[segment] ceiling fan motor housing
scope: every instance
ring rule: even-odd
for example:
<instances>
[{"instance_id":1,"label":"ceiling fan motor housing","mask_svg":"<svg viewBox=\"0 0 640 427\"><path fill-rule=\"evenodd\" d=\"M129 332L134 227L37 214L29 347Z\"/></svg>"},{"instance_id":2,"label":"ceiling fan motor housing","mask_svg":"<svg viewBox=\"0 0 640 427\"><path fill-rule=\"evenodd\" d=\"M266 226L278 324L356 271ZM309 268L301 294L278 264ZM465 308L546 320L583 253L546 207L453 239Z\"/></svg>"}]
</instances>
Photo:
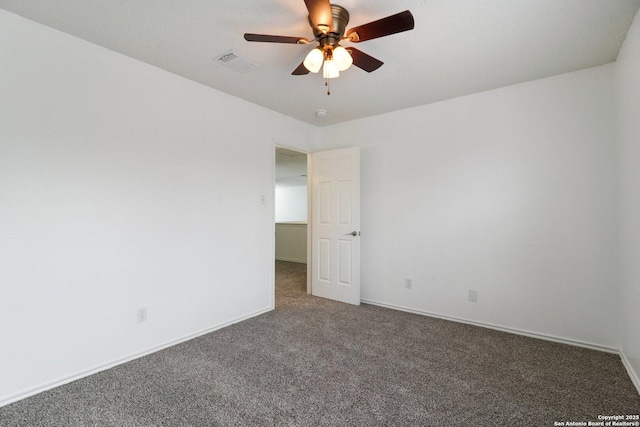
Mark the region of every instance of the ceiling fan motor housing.
<instances>
[{"instance_id":1,"label":"ceiling fan motor housing","mask_svg":"<svg viewBox=\"0 0 640 427\"><path fill-rule=\"evenodd\" d=\"M317 38L320 45L323 49L327 46L336 47L341 40L346 30L349 20L349 14L347 10L341 6L337 5L331 4L331 9L333 21L333 31L329 32L320 28L314 28L310 16L309 21L313 29L315 37Z\"/></svg>"}]
</instances>

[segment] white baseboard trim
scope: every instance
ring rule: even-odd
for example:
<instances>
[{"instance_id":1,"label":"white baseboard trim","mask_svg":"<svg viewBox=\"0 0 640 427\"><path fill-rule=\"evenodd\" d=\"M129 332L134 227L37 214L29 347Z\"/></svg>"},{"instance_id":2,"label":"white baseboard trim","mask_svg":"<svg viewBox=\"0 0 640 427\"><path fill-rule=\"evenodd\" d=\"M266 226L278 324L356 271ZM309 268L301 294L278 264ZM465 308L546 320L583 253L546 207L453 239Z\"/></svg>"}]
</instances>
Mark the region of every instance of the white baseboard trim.
<instances>
[{"instance_id":1,"label":"white baseboard trim","mask_svg":"<svg viewBox=\"0 0 640 427\"><path fill-rule=\"evenodd\" d=\"M489 323L475 321L453 316L443 315L438 313L420 310L392 304L384 303L378 301L361 299L362 303L374 305L415 314L447 320L491 329L534 338L596 350L616 354L621 354L618 349L606 346L544 334L532 332L515 328L506 327Z\"/></svg>"},{"instance_id":2,"label":"white baseboard trim","mask_svg":"<svg viewBox=\"0 0 640 427\"><path fill-rule=\"evenodd\" d=\"M304 259L305 260L300 259L296 259L280 257L276 257L274 258L278 261L282 261L298 263L306 264L308 260Z\"/></svg>"},{"instance_id":3,"label":"white baseboard trim","mask_svg":"<svg viewBox=\"0 0 640 427\"><path fill-rule=\"evenodd\" d=\"M0 401L0 407L2 407L42 392L80 379L145 356L231 325L271 311L275 308L268 307L194 333L127 356L44 384L36 387L3 397ZM437 313L414 309L397 305L362 299L362 303L369 304L410 313L462 323L545 340L617 354L621 357L622 362L629 375L632 382L640 395L640 379L632 367L625 354L617 349L605 346L543 334L535 333L514 328L510 328Z\"/></svg>"},{"instance_id":4,"label":"white baseboard trim","mask_svg":"<svg viewBox=\"0 0 640 427\"><path fill-rule=\"evenodd\" d=\"M623 364L632 382L636 388L638 392L639 396L640 394L640 379L638 375L634 370L631 364L627 358L623 350L620 351L620 356Z\"/></svg>"},{"instance_id":5,"label":"white baseboard trim","mask_svg":"<svg viewBox=\"0 0 640 427\"><path fill-rule=\"evenodd\" d=\"M214 331L268 312L275 309L271 306L210 327L174 340L169 341L142 351L131 354L122 358L93 367L68 376L63 377L17 393L0 398L0 407L10 404L53 388L75 381L122 364L145 356L175 345L182 343Z\"/></svg>"}]
</instances>

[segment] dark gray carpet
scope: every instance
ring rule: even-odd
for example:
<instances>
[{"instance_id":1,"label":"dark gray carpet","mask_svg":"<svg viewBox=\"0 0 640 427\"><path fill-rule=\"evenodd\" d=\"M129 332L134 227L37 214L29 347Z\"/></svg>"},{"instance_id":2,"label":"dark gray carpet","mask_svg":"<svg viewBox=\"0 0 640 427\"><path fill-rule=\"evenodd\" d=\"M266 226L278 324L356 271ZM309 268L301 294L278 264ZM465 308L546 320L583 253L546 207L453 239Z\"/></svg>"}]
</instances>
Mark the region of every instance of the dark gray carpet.
<instances>
[{"instance_id":1,"label":"dark gray carpet","mask_svg":"<svg viewBox=\"0 0 640 427\"><path fill-rule=\"evenodd\" d=\"M1 408L0 421L1 426L66 426L111 425L115 426L188 425L314 425L519 426L552 426L554 421L596 421L598 415L640 414L640 399L618 356L367 305L356 307L305 295L304 265L277 261L277 310Z\"/></svg>"}]
</instances>

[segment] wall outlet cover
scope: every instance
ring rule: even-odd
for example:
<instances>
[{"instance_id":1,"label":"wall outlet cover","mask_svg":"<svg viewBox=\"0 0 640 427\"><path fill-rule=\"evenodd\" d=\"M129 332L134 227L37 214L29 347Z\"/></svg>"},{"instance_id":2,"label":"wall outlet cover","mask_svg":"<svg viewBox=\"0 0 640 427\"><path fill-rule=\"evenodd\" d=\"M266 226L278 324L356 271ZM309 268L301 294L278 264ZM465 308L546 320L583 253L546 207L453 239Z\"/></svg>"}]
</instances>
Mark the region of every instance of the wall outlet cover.
<instances>
[{"instance_id":1,"label":"wall outlet cover","mask_svg":"<svg viewBox=\"0 0 640 427\"><path fill-rule=\"evenodd\" d=\"M147 320L147 308L145 307L141 308L140 307L137 311L137 319L138 323L143 322Z\"/></svg>"},{"instance_id":2,"label":"wall outlet cover","mask_svg":"<svg viewBox=\"0 0 640 427\"><path fill-rule=\"evenodd\" d=\"M475 290L471 290L471 288L468 292L468 301L471 302L477 303L478 297L478 292Z\"/></svg>"}]
</instances>

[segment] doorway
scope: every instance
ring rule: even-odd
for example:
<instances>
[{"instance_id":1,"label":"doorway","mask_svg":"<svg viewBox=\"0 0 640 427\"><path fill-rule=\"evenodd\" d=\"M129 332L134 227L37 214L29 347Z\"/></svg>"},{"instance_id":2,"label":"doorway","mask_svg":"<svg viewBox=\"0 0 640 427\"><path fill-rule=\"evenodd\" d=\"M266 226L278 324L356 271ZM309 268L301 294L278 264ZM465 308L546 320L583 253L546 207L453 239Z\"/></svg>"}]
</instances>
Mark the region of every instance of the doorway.
<instances>
[{"instance_id":1,"label":"doorway","mask_svg":"<svg viewBox=\"0 0 640 427\"><path fill-rule=\"evenodd\" d=\"M308 219L309 215L308 154L287 148L276 146L275 151L275 193L274 197L275 221L276 294L278 294L278 282L279 272L296 270L301 281L297 287L300 291L309 293L309 270L307 264L308 259L309 235ZM291 289L291 282L286 286ZM305 271L301 276L300 271Z\"/></svg>"}]
</instances>

